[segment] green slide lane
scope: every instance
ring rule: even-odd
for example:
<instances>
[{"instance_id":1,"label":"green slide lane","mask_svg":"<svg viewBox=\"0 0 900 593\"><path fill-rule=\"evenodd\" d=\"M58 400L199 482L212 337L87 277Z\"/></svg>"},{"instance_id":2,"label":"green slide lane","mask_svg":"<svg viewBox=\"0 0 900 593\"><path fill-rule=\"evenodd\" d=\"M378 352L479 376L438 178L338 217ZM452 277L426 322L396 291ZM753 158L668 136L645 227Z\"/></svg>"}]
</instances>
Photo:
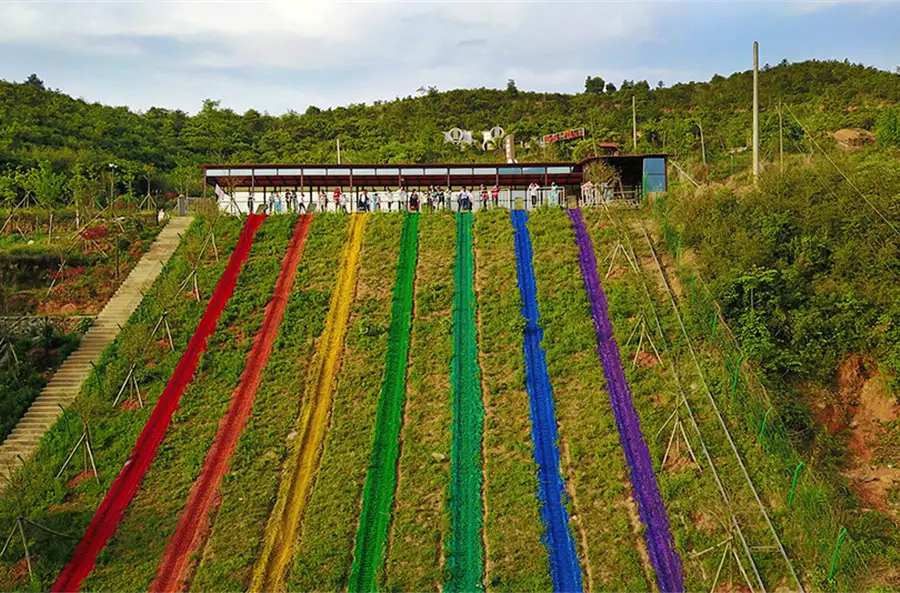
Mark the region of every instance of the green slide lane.
<instances>
[{"instance_id":1,"label":"green slide lane","mask_svg":"<svg viewBox=\"0 0 900 593\"><path fill-rule=\"evenodd\" d=\"M483 547L481 534L483 507L481 498L482 478L482 437L484 409L481 394L475 319L474 261L471 213L459 213L457 217L457 239L453 325L454 344L451 371L451 381L453 393L453 431L452 435L450 503L451 511L451 531L448 562L449 578L445 591L471 592L483 590Z\"/></svg>"},{"instance_id":2,"label":"green slide lane","mask_svg":"<svg viewBox=\"0 0 900 593\"><path fill-rule=\"evenodd\" d=\"M391 319L385 369L378 406L374 441L363 493L361 510L348 587L349 592L377 591L376 572L383 568L393 499L397 480L397 464L399 453L399 441L405 393L413 300L413 291L418 245L418 213L406 213L403 223L399 259L393 294Z\"/></svg>"}]
</instances>

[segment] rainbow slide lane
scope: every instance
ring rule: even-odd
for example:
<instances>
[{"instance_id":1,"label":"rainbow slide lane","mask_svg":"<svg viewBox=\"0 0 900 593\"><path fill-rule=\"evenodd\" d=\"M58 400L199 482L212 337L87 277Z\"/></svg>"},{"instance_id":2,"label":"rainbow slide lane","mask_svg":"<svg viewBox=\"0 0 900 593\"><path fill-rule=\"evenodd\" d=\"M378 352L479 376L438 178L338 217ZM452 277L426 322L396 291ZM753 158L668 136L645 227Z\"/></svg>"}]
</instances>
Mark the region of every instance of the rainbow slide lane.
<instances>
[{"instance_id":1,"label":"rainbow slide lane","mask_svg":"<svg viewBox=\"0 0 900 593\"><path fill-rule=\"evenodd\" d=\"M215 506L221 482L228 468L228 463L247 421L279 328L281 324L313 216L304 214L297 221L274 288L272 297L266 309L264 319L254 339L253 345L226 414L220 422L213 445L208 453L199 477L191 489L187 503L179 518L175 531L168 541L151 591L181 591L189 575L191 556L199 550L209 528L211 511Z\"/></svg>"},{"instance_id":2,"label":"rainbow slide lane","mask_svg":"<svg viewBox=\"0 0 900 593\"><path fill-rule=\"evenodd\" d=\"M52 587L53 592L67 592L78 591L83 581L93 570L97 556L112 536L147 472L167 431L182 396L195 371L200 355L206 350L209 337L215 329L218 320L234 290L240 270L248 255L256 233L266 216L250 214L224 272L216 287L194 334L188 344L163 392L157 402L129 457L98 508L70 560Z\"/></svg>"},{"instance_id":3,"label":"rainbow slide lane","mask_svg":"<svg viewBox=\"0 0 900 593\"><path fill-rule=\"evenodd\" d=\"M351 215L349 236L342 252L339 272L326 321L311 367L302 409L296 427L297 437L291 442L282 477L276 502L266 527L260 555L255 564L249 590L255 592L285 591L285 573L293 556L300 523L310 495L314 477L320 462L322 449L329 424L335 378L340 366L343 349L358 272L361 247L367 215L355 213Z\"/></svg>"},{"instance_id":4,"label":"rainbow slide lane","mask_svg":"<svg viewBox=\"0 0 900 593\"><path fill-rule=\"evenodd\" d=\"M684 586L683 565L675 549L668 516L661 495L648 448L643 438L638 415L634 407L629 386L626 380L619 350L608 314L608 303L598 275L596 257L591 239L586 229L580 209L572 209L567 211L571 220L579 249L579 259L585 286L591 305L591 309L598 342L598 352L607 382L611 404L629 469L629 474L641 521L646 527L644 535L650 559L655 571L659 590L666 593L683 591Z\"/></svg>"},{"instance_id":5,"label":"rainbow slide lane","mask_svg":"<svg viewBox=\"0 0 900 593\"><path fill-rule=\"evenodd\" d=\"M451 366L451 381L453 397L453 424L451 450L451 476L450 493L451 531L448 560L449 579L445 587L446 592L466 592L483 591L483 544L481 534L483 507L481 496L482 477L482 439L484 408L482 402L475 319L474 261L471 213L459 213L457 217L457 241L454 276L455 286L453 321L453 356Z\"/></svg>"},{"instance_id":6,"label":"rainbow slide lane","mask_svg":"<svg viewBox=\"0 0 900 593\"><path fill-rule=\"evenodd\" d=\"M396 484L400 433L405 395L413 300L413 292L418 244L418 213L406 213L403 222L399 260L393 293L391 320L385 370L378 407L373 447L362 498L362 503L348 587L349 593L377 591L376 574L385 561L385 548L391 517L391 511Z\"/></svg>"},{"instance_id":7,"label":"rainbow slide lane","mask_svg":"<svg viewBox=\"0 0 900 593\"><path fill-rule=\"evenodd\" d=\"M565 506L566 494L560 471L560 453L557 445L558 435L553 392L548 373L545 352L542 346L543 330L538 322L539 316L536 282L533 266L533 250L527 225L528 217L524 209L511 212L518 276L518 285L523 305L521 312L526 323L524 331L524 353L526 373L526 386L530 402L535 462L538 466L538 497L541 502L541 518L546 527L544 541L548 549L551 575L555 592L574 592L582 590L581 568L569 524L569 517Z\"/></svg>"}]
</instances>

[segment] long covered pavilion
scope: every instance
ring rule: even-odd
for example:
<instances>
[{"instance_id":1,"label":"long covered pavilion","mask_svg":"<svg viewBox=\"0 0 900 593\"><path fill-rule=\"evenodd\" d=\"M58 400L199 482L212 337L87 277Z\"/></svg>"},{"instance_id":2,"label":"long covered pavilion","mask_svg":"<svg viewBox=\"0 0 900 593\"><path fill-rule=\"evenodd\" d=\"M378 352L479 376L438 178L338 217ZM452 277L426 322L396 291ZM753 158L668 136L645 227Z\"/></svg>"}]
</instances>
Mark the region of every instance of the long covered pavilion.
<instances>
[{"instance_id":1,"label":"long covered pavilion","mask_svg":"<svg viewBox=\"0 0 900 593\"><path fill-rule=\"evenodd\" d=\"M329 194L337 187L355 197L362 191L390 192L402 188L422 190L433 186L447 188L455 192L465 187L472 191L483 185L488 188L498 185L509 203L519 197L525 197L527 188L534 184L546 189L555 184L568 196L579 195L587 166L596 161L603 161L617 171L622 183L618 191L638 194L642 191L666 191L666 154L621 155L615 154L589 157L577 162L557 162L446 164L260 164L202 165L205 196L207 187L214 184L224 189L237 204L244 203L252 196L259 202L275 192L294 191L301 202L312 203L321 190Z\"/></svg>"}]
</instances>

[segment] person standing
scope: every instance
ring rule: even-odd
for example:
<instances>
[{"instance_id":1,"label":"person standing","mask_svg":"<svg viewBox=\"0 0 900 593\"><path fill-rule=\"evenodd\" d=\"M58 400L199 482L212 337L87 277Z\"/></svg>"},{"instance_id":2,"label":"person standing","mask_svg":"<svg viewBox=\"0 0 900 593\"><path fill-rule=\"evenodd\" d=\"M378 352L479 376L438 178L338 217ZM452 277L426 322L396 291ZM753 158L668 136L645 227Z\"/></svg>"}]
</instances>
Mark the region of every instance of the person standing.
<instances>
[{"instance_id":1,"label":"person standing","mask_svg":"<svg viewBox=\"0 0 900 593\"><path fill-rule=\"evenodd\" d=\"M336 187L334 190L333 195L334 209L336 213L341 209L342 203L342 193L340 187Z\"/></svg>"},{"instance_id":2,"label":"person standing","mask_svg":"<svg viewBox=\"0 0 900 593\"><path fill-rule=\"evenodd\" d=\"M372 211L377 212L380 207L380 197L378 191L375 189L373 189L372 200Z\"/></svg>"},{"instance_id":3,"label":"person standing","mask_svg":"<svg viewBox=\"0 0 900 593\"><path fill-rule=\"evenodd\" d=\"M469 210L470 195L466 187L463 186L459 193L457 198L458 206L458 210L460 212Z\"/></svg>"},{"instance_id":4,"label":"person standing","mask_svg":"<svg viewBox=\"0 0 900 593\"><path fill-rule=\"evenodd\" d=\"M540 187L536 182L532 182L528 188L528 193L531 203L532 208L536 207L538 199L538 194Z\"/></svg>"},{"instance_id":5,"label":"person standing","mask_svg":"<svg viewBox=\"0 0 900 593\"><path fill-rule=\"evenodd\" d=\"M487 189L484 184L480 184L480 197L479 195L480 202L480 208L487 208L489 201L489 193Z\"/></svg>"},{"instance_id":6,"label":"person standing","mask_svg":"<svg viewBox=\"0 0 900 593\"><path fill-rule=\"evenodd\" d=\"M401 187L399 191L399 196L400 198L398 207L398 211L407 210L407 205L408 193L405 187Z\"/></svg>"},{"instance_id":7,"label":"person standing","mask_svg":"<svg viewBox=\"0 0 900 593\"><path fill-rule=\"evenodd\" d=\"M254 194L252 189L251 189L248 194L247 204L248 206L248 214L253 214L254 212Z\"/></svg>"},{"instance_id":8,"label":"person standing","mask_svg":"<svg viewBox=\"0 0 900 593\"><path fill-rule=\"evenodd\" d=\"M549 202L551 206L559 206L559 188L555 182L553 182L551 188L549 198Z\"/></svg>"},{"instance_id":9,"label":"person standing","mask_svg":"<svg viewBox=\"0 0 900 593\"><path fill-rule=\"evenodd\" d=\"M417 190L413 189L409 197L409 209L412 213L418 211L419 205L419 196Z\"/></svg>"},{"instance_id":10,"label":"person standing","mask_svg":"<svg viewBox=\"0 0 900 593\"><path fill-rule=\"evenodd\" d=\"M493 203L493 207L496 208L498 207L499 195L500 190L498 185L496 184L492 187L491 194L491 199Z\"/></svg>"},{"instance_id":11,"label":"person standing","mask_svg":"<svg viewBox=\"0 0 900 593\"><path fill-rule=\"evenodd\" d=\"M317 210L320 212L325 212L327 208L327 195L324 189L320 188L317 195Z\"/></svg>"},{"instance_id":12,"label":"person standing","mask_svg":"<svg viewBox=\"0 0 900 593\"><path fill-rule=\"evenodd\" d=\"M357 202L357 211L364 212L367 210L368 200L368 194L367 189L364 188L362 194L358 197Z\"/></svg>"}]
</instances>

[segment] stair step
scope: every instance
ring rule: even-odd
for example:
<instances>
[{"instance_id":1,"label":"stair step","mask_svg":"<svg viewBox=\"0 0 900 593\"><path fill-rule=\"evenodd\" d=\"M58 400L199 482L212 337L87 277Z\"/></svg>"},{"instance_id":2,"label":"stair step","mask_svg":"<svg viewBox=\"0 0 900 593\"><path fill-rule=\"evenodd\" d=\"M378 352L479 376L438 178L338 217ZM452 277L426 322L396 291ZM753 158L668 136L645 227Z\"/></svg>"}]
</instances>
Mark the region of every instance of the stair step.
<instances>
[{"instance_id":1,"label":"stair step","mask_svg":"<svg viewBox=\"0 0 900 593\"><path fill-rule=\"evenodd\" d=\"M0 475L7 476L22 466L19 457L26 459L33 454L46 431L58 421L66 407L70 405L80 391L83 384L93 376L92 363L98 362L104 349L118 337L121 328L139 307L143 297L140 292L147 292L155 279L180 243L178 236L191 224L191 217L174 217L124 279L110 299L93 319L93 323L82 338L78 348L69 355L5 440L0 447ZM0 493L8 483L0 479Z\"/></svg>"}]
</instances>

